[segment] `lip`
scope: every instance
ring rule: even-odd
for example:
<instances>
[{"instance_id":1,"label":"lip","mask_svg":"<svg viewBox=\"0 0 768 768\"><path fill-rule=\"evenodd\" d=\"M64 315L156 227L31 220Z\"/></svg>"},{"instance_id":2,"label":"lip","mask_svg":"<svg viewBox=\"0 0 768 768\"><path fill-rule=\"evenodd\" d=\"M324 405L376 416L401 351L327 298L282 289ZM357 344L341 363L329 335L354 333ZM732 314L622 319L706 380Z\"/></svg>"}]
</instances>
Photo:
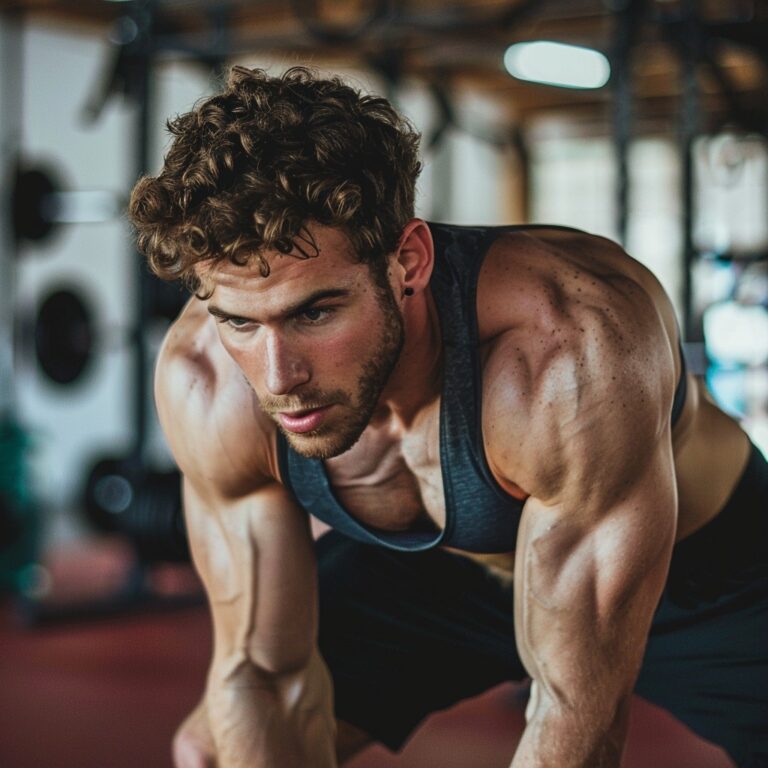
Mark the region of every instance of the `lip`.
<instances>
[{"instance_id":1,"label":"lip","mask_svg":"<svg viewBox=\"0 0 768 768\"><path fill-rule=\"evenodd\" d=\"M290 432L299 434L309 432L318 428L324 419L327 412L332 406L329 405L318 408L304 411L299 411L294 414L282 412L277 415L283 427Z\"/></svg>"}]
</instances>

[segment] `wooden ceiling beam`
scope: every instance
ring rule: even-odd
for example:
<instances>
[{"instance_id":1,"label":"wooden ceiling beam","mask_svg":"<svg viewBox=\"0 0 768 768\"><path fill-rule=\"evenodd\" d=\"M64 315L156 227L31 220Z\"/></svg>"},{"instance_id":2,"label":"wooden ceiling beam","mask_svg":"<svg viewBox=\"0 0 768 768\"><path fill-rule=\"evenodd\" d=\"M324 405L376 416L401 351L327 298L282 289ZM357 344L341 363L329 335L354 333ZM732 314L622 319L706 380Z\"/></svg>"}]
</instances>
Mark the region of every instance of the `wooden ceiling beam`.
<instances>
[{"instance_id":1,"label":"wooden ceiling beam","mask_svg":"<svg viewBox=\"0 0 768 768\"><path fill-rule=\"evenodd\" d=\"M374 60L388 56L399 57L399 67L406 76L476 89L503 101L522 119L555 110L589 114L610 124L611 88L587 92L523 83L510 77L501 66L504 48L514 41L540 38L567 41L609 51L613 43L614 19L600 0L540 0L541 12L532 12L527 0L518 0L520 21L504 28L493 28L489 21L510 10L510 4L501 0L464 0L447 5L444 0L413 0L399 3L402 19L374 26L365 38L344 43L318 40L296 16L291 3L272 0L230 2L227 17L220 20L231 33L214 42L212 14L222 5L214 0L162 0L157 48L170 57L181 55L229 59L252 54L263 54L286 61L310 60L314 65L370 65ZM633 58L632 86L637 114L655 113L661 104L669 107L679 100L679 60L654 24L644 24ZM0 0L0 11L25 13L32 19L44 18L106 32L108 25L129 11L127 5L99 0ZM722 43L718 61L737 97L766 111L766 67L757 56L736 43ZM318 0L317 6L335 25L359 23L374 0ZM702 108L720 116L728 108L712 73L700 75ZM709 0L701 6L712 20L728 19L726 0ZM674 11L675 2L664 2L665 12Z\"/></svg>"}]
</instances>

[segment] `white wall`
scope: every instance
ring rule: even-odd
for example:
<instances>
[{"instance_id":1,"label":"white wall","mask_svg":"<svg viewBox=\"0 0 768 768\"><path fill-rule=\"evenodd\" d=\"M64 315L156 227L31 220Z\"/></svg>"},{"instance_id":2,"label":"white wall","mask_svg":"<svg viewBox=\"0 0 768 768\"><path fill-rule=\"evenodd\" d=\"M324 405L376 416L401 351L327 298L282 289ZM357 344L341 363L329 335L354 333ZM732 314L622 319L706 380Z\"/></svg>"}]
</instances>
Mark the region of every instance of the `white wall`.
<instances>
[{"instance_id":1,"label":"white wall","mask_svg":"<svg viewBox=\"0 0 768 768\"><path fill-rule=\"evenodd\" d=\"M120 329L127 325L134 292L128 269L129 244L125 227L119 220L97 224L62 227L48 242L22 247L16 298L17 314L30 322L39 303L50 292L63 285L76 285L94 310L94 320L103 331L109 329L102 338L94 363L82 380L64 389L53 384L36 368L32 349L23 348L18 380L19 412L33 436L37 494L58 522L75 504L85 464L94 453L126 445L129 439L130 372L127 350L113 348ZM84 126L81 112L106 60L106 43L92 36L40 25L24 27L21 68L23 89L21 150L25 163L46 163L58 171L68 190L101 189L124 194L129 184L131 165L129 111L122 106L112 103L95 126Z\"/></svg>"},{"instance_id":2,"label":"white wall","mask_svg":"<svg viewBox=\"0 0 768 768\"><path fill-rule=\"evenodd\" d=\"M132 440L133 368L126 335L135 310L136 290L133 247L125 219L121 218L102 223L62 226L48 242L24 246L17 276L16 314L29 319L45 295L61 286L76 286L93 309L99 336L94 362L82 379L67 387L56 386L39 371L30 348L23 348L17 371L19 414L34 437L34 467L37 492L50 517L49 535L60 537L81 532L75 511L86 468L98 457L123 453ZM21 148L26 162L52 164L70 190L101 189L119 194L126 202L135 174L134 107L119 97L111 99L96 124L88 126L83 122L83 107L111 58L106 36L38 23L24 28L21 65L23 98ZM163 126L166 115L185 110L207 89L208 79L201 68L163 65L157 75L157 104L154 134L155 157L159 159L166 140ZM149 432L158 452L162 453L162 439L155 427Z\"/></svg>"},{"instance_id":3,"label":"white wall","mask_svg":"<svg viewBox=\"0 0 768 768\"><path fill-rule=\"evenodd\" d=\"M609 137L573 137L566 134L561 136L553 135L531 142L532 184L531 221L567 225L617 240L616 173L613 144ZM683 277L679 163L674 144L668 140L645 138L632 141L628 159L630 179L627 243L628 252L651 269L662 283L681 317Z\"/></svg>"},{"instance_id":4,"label":"white wall","mask_svg":"<svg viewBox=\"0 0 768 768\"><path fill-rule=\"evenodd\" d=\"M768 245L768 149L764 139L754 135L740 136L725 133L699 139L694 146L695 170L695 193L698 203L698 212L694 224L694 240L699 249L716 253L749 254L764 252Z\"/></svg>"}]
</instances>

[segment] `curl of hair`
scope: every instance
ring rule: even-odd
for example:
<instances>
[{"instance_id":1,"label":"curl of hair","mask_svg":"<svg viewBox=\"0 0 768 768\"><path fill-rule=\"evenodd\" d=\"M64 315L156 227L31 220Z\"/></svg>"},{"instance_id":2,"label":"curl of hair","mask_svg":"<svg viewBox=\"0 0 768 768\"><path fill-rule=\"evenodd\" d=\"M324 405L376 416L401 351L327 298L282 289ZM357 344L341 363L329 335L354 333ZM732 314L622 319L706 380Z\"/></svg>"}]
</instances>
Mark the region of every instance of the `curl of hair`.
<instances>
[{"instance_id":1,"label":"curl of hair","mask_svg":"<svg viewBox=\"0 0 768 768\"><path fill-rule=\"evenodd\" d=\"M305 226L311 222L343 229L361 261L376 262L395 249L406 222L413 217L415 183L421 168L418 158L419 134L385 99L360 93L337 78L321 79L306 67L293 67L277 78L262 70L236 66L231 69L225 90L167 123L173 139L160 174L141 178L132 191L128 215L135 229L138 248L147 258L152 271L163 279L182 279L195 291L201 287L192 267L201 262L245 264L256 258L263 275L270 274L265 252L274 251L307 259L318 252Z\"/></svg>"}]
</instances>

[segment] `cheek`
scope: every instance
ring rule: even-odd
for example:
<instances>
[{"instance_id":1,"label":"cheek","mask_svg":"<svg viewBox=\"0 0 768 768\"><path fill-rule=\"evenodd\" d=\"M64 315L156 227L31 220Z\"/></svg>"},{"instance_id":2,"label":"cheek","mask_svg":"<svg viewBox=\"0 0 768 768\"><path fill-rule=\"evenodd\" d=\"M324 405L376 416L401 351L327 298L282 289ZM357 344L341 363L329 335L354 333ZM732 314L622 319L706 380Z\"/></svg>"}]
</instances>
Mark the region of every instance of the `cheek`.
<instances>
[{"instance_id":1,"label":"cheek","mask_svg":"<svg viewBox=\"0 0 768 768\"><path fill-rule=\"evenodd\" d=\"M361 362L368 358L370 351L368 346L371 342L370 334L362 334L355 331L333 337L316 349L315 354L316 362L325 369L334 372L334 374L357 373L357 369Z\"/></svg>"}]
</instances>

